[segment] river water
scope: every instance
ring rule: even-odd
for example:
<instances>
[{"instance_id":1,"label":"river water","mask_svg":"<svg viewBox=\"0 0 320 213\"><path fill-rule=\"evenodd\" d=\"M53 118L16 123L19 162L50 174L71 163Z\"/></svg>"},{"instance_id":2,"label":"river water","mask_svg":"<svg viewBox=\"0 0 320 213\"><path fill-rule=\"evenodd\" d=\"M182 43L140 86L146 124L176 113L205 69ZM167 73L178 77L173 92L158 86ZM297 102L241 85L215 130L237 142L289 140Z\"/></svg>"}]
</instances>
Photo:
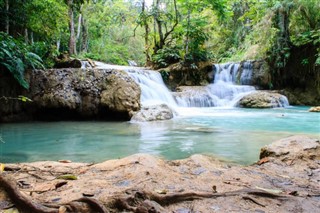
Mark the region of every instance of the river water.
<instances>
[{"instance_id":1,"label":"river water","mask_svg":"<svg viewBox=\"0 0 320 213\"><path fill-rule=\"evenodd\" d=\"M66 159L83 162L99 162L109 159L121 158L136 153L148 153L158 155L168 159L181 159L197 153L206 154L243 164L250 164L258 159L259 149L265 145L282 138L298 134L310 135L311 137L320 138L320 114L307 112L308 107L295 107L276 109L255 110L251 109L226 109L213 107L211 108L187 108L181 109L181 115L169 121L146 123L114 122L42 122L7 124L1 124L0 131L4 143L0 143L0 162L28 162L44 160L55 160Z\"/></svg>"}]
</instances>

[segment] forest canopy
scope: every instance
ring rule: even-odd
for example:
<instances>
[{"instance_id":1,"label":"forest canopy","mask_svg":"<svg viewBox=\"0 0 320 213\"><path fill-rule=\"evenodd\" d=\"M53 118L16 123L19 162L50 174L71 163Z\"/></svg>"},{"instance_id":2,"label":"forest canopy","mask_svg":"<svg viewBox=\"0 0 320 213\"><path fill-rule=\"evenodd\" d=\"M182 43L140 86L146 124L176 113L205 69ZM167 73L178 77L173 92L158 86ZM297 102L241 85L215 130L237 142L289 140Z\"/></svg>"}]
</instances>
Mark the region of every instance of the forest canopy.
<instances>
[{"instance_id":1,"label":"forest canopy","mask_svg":"<svg viewBox=\"0 0 320 213\"><path fill-rule=\"evenodd\" d=\"M42 59L46 67L52 67L54 57L63 52L67 52L79 58L89 58L115 64L128 65L128 60L132 60L141 65L152 65L156 67L165 67L178 61L191 66L196 62L210 60L215 62L234 61L263 58L271 58L278 67L284 66L292 47L309 44L318 48L316 54L316 64L320 64L320 2L316 0L164 0L0 0L1 20L0 27L2 42L0 52L1 59L14 61L12 50L4 42L14 42L27 53L34 53ZM19 57L27 68L29 64L38 65L40 60L31 57L32 63L24 56ZM1 65L8 67L15 65L6 63Z\"/></svg>"}]
</instances>

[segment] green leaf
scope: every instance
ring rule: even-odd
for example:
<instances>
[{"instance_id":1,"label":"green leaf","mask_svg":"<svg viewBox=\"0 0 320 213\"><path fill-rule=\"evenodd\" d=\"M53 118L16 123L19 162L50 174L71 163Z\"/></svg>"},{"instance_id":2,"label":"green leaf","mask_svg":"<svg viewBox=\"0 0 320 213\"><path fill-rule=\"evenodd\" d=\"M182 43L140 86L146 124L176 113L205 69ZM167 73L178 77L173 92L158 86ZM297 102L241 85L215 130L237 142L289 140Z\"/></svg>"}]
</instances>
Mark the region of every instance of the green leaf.
<instances>
[{"instance_id":1,"label":"green leaf","mask_svg":"<svg viewBox=\"0 0 320 213\"><path fill-rule=\"evenodd\" d=\"M72 174L66 174L64 175L58 176L57 179L72 180L77 180L78 179L77 176L76 176Z\"/></svg>"},{"instance_id":2,"label":"green leaf","mask_svg":"<svg viewBox=\"0 0 320 213\"><path fill-rule=\"evenodd\" d=\"M3 48L0 49L0 50L4 52L5 54L6 52L6 55L10 58L12 58L12 54L7 50Z\"/></svg>"},{"instance_id":3,"label":"green leaf","mask_svg":"<svg viewBox=\"0 0 320 213\"><path fill-rule=\"evenodd\" d=\"M255 188L269 193L276 194L281 194L282 192L282 190L276 189L272 189L264 188L256 186Z\"/></svg>"},{"instance_id":4,"label":"green leaf","mask_svg":"<svg viewBox=\"0 0 320 213\"><path fill-rule=\"evenodd\" d=\"M20 95L19 94L18 99L24 102L32 102L32 100L27 97Z\"/></svg>"}]
</instances>

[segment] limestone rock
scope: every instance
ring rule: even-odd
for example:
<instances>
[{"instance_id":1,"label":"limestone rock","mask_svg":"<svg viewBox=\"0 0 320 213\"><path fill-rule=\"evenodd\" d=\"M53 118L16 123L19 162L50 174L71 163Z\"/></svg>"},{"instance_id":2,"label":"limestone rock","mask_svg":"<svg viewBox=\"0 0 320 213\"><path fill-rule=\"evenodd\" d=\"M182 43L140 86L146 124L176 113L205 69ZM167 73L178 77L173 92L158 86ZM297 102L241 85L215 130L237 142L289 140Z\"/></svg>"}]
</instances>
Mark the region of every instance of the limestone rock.
<instances>
[{"instance_id":1,"label":"limestone rock","mask_svg":"<svg viewBox=\"0 0 320 213\"><path fill-rule=\"evenodd\" d=\"M252 61L253 67L252 84L250 85L254 85L260 88L261 89L269 89L271 80L270 70L269 66L266 61L262 60L258 61Z\"/></svg>"},{"instance_id":2,"label":"limestone rock","mask_svg":"<svg viewBox=\"0 0 320 213\"><path fill-rule=\"evenodd\" d=\"M304 89L300 88L291 89L293 88L287 88L283 90L281 90L281 93L287 97L290 103L290 104L295 105L317 106L319 106L320 104L320 90L315 90L310 87Z\"/></svg>"},{"instance_id":3,"label":"limestone rock","mask_svg":"<svg viewBox=\"0 0 320 213\"><path fill-rule=\"evenodd\" d=\"M30 85L30 90L23 90L18 87L11 91L2 91L4 96L13 97L20 95L26 96L33 101L29 103L13 102L18 107L0 108L0 121L19 121L25 118L37 120L59 120L82 119L125 120L130 120L133 112L140 110L140 87L126 72L112 69L69 69L66 68L62 69L34 70L28 72L27 78ZM0 85L4 84L1 80Z\"/></svg>"},{"instance_id":4,"label":"limestone rock","mask_svg":"<svg viewBox=\"0 0 320 213\"><path fill-rule=\"evenodd\" d=\"M287 98L285 96L278 93L272 92L261 91L257 91L249 94L240 99L237 105L244 108L266 108L283 107L289 105Z\"/></svg>"},{"instance_id":5,"label":"limestone rock","mask_svg":"<svg viewBox=\"0 0 320 213\"><path fill-rule=\"evenodd\" d=\"M168 67L164 69L159 70L162 74L164 82L165 82L169 89L174 90L179 86L186 86L184 85L193 86L201 85L203 86L207 85L211 82L213 81L213 71L212 66L213 66L212 62L206 61L208 62L200 62L195 64L197 65L193 66L189 66L184 64L179 63L173 64Z\"/></svg>"},{"instance_id":6,"label":"limestone rock","mask_svg":"<svg viewBox=\"0 0 320 213\"><path fill-rule=\"evenodd\" d=\"M161 105L157 105L142 107L142 109L140 111L133 115L133 116L131 120L133 122L144 122L162 120L167 120L172 119L174 115L174 111L168 106L165 104L159 104Z\"/></svg>"},{"instance_id":7,"label":"limestone rock","mask_svg":"<svg viewBox=\"0 0 320 213\"><path fill-rule=\"evenodd\" d=\"M120 112L126 112L130 114L140 109L140 100L141 90L138 84L124 72L115 73L110 75L106 78L105 88L102 92L101 97L101 104L108 107L109 109Z\"/></svg>"},{"instance_id":8,"label":"limestone rock","mask_svg":"<svg viewBox=\"0 0 320 213\"><path fill-rule=\"evenodd\" d=\"M304 156L307 156L308 151L311 150L318 153L320 152L320 143L318 139L313 139L306 136L294 136L286 138L285 138L275 142L262 148L260 152L260 159L267 157L279 157L294 158L299 158L300 153L304 153Z\"/></svg>"},{"instance_id":9,"label":"limestone rock","mask_svg":"<svg viewBox=\"0 0 320 213\"><path fill-rule=\"evenodd\" d=\"M320 112L320 106L316 106L318 107L311 107L309 110L309 112Z\"/></svg>"}]
</instances>

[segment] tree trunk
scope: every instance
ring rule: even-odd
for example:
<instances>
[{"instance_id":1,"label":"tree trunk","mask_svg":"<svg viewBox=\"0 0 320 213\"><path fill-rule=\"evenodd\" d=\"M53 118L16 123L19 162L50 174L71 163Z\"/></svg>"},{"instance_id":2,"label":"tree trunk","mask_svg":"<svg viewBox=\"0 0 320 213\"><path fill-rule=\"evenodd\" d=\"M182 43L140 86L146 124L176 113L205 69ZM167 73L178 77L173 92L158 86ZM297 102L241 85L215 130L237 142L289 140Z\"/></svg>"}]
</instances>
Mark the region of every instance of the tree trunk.
<instances>
[{"instance_id":1,"label":"tree trunk","mask_svg":"<svg viewBox=\"0 0 320 213\"><path fill-rule=\"evenodd\" d=\"M81 30L82 26L81 28L82 23L81 25L82 19L82 15L81 13L79 14L78 23L77 33L76 40L76 45L78 48L78 53L82 52L81 51L81 50L82 44L81 46L82 41L82 37L79 36L82 34Z\"/></svg>"},{"instance_id":2,"label":"tree trunk","mask_svg":"<svg viewBox=\"0 0 320 213\"><path fill-rule=\"evenodd\" d=\"M160 9L160 0L156 0L156 5L157 11L154 16L155 21L157 25L157 27L159 38L159 42L156 43L156 45L157 49L155 50L158 50L163 48L165 42L164 41L164 37L162 29L162 20L160 20L159 7Z\"/></svg>"},{"instance_id":3,"label":"tree trunk","mask_svg":"<svg viewBox=\"0 0 320 213\"><path fill-rule=\"evenodd\" d=\"M29 42L28 30L26 27L24 30L24 35L25 43L28 44Z\"/></svg>"},{"instance_id":4,"label":"tree trunk","mask_svg":"<svg viewBox=\"0 0 320 213\"><path fill-rule=\"evenodd\" d=\"M59 53L60 47L60 41L61 43L60 37L58 40L57 38L56 45L57 50Z\"/></svg>"},{"instance_id":5,"label":"tree trunk","mask_svg":"<svg viewBox=\"0 0 320 213\"><path fill-rule=\"evenodd\" d=\"M6 3L6 15L5 26L5 30L8 35L9 33L10 26L9 19L9 0L6 0L5 5Z\"/></svg>"},{"instance_id":6,"label":"tree trunk","mask_svg":"<svg viewBox=\"0 0 320 213\"><path fill-rule=\"evenodd\" d=\"M67 1L68 7L69 25L70 36L69 41L69 54L71 55L76 54L76 41L75 37L74 22L74 17L73 4L73 0L69 0Z\"/></svg>"},{"instance_id":7,"label":"tree trunk","mask_svg":"<svg viewBox=\"0 0 320 213\"><path fill-rule=\"evenodd\" d=\"M191 11L192 10L188 9L187 22L187 31L185 43L185 53L184 60L186 60L186 56L188 55L189 51L189 37L190 25L190 21Z\"/></svg>"},{"instance_id":8,"label":"tree trunk","mask_svg":"<svg viewBox=\"0 0 320 213\"><path fill-rule=\"evenodd\" d=\"M154 39L154 43L155 45L153 54L156 54L158 50L163 49L169 36L171 35L175 28L178 24L178 12L177 7L176 0L173 0L174 9L175 17L174 22L168 31L166 24L163 20L161 20L159 9L160 7L160 0L156 0L154 4L155 4L154 7L156 11L153 16L154 20L154 35L155 33ZM159 36L159 40L156 39L156 35L158 35ZM165 29L165 33L163 32Z\"/></svg>"},{"instance_id":9,"label":"tree trunk","mask_svg":"<svg viewBox=\"0 0 320 213\"><path fill-rule=\"evenodd\" d=\"M88 30L87 23L86 23L84 18L82 18L82 23L81 21L82 29L82 36L81 34L82 39L81 46L81 51L83 52L87 52L88 50Z\"/></svg>"},{"instance_id":10,"label":"tree trunk","mask_svg":"<svg viewBox=\"0 0 320 213\"><path fill-rule=\"evenodd\" d=\"M144 35L145 41L145 49L146 63L147 67L150 64L151 60L151 58L149 52L149 46L150 48L149 41L149 35L150 31L149 26L148 24L146 15L145 10L146 5L145 4L145 0L143 0L142 5L142 13L144 17L143 23L145 30L145 37Z\"/></svg>"},{"instance_id":11,"label":"tree trunk","mask_svg":"<svg viewBox=\"0 0 320 213\"><path fill-rule=\"evenodd\" d=\"M88 28L87 26L84 18L82 18L82 23L81 21L82 29L82 35L81 50L83 52L87 52L88 50Z\"/></svg>"},{"instance_id":12,"label":"tree trunk","mask_svg":"<svg viewBox=\"0 0 320 213\"><path fill-rule=\"evenodd\" d=\"M77 34L76 39L78 40L80 37L81 29L82 15L80 12L78 20Z\"/></svg>"},{"instance_id":13,"label":"tree trunk","mask_svg":"<svg viewBox=\"0 0 320 213\"><path fill-rule=\"evenodd\" d=\"M34 35L32 30L30 33L30 43L33 44L34 44Z\"/></svg>"}]
</instances>

